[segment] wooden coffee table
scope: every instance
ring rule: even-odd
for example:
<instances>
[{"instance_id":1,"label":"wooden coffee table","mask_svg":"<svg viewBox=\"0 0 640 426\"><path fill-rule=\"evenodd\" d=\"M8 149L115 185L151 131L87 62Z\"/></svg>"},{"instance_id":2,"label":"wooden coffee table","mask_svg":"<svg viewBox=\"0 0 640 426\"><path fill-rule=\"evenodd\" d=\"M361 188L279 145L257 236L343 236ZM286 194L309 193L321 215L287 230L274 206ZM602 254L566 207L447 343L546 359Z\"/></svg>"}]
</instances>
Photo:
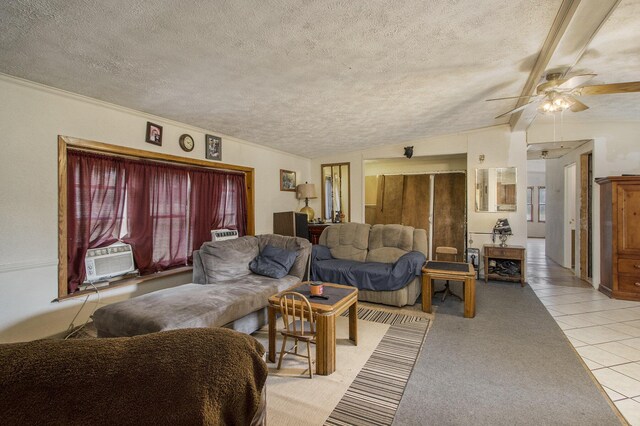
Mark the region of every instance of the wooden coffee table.
<instances>
[{"instance_id":1,"label":"wooden coffee table","mask_svg":"<svg viewBox=\"0 0 640 426\"><path fill-rule=\"evenodd\" d=\"M432 283L433 279L456 281L464 281L464 318L475 318L475 271L472 264L459 262L428 261L422 269L422 311L431 313Z\"/></svg>"},{"instance_id":2,"label":"wooden coffee table","mask_svg":"<svg viewBox=\"0 0 640 426\"><path fill-rule=\"evenodd\" d=\"M336 368L336 338L335 325L336 317L349 309L349 338L357 346L357 309L358 289L350 286L328 283L324 283L324 295L329 297L329 300L309 298L310 294L308 282L303 282L293 286L285 291L295 291L304 295L309 299L315 318L317 331L316 340L316 375L328 375L334 372ZM279 302L282 292L269 297L268 313L269 333L269 341L268 360L274 363L276 359L276 314L280 308Z\"/></svg>"}]
</instances>

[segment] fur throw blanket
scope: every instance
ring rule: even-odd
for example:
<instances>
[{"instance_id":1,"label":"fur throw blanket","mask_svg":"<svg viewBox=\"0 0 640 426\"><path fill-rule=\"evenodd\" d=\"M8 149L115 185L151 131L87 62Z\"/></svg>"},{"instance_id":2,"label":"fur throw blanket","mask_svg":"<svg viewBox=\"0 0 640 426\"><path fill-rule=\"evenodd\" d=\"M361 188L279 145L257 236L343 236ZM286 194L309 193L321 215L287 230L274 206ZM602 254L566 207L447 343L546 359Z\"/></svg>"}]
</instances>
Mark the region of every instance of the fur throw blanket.
<instances>
[{"instance_id":1,"label":"fur throw blanket","mask_svg":"<svg viewBox=\"0 0 640 426\"><path fill-rule=\"evenodd\" d=\"M253 337L223 328L204 328L175 330L132 337L104 339L48 340L0 345L0 423L7 425L52 424L67 425L152 425L170 424L243 425L250 424L259 407L268 369L263 359L264 349Z\"/></svg>"}]
</instances>

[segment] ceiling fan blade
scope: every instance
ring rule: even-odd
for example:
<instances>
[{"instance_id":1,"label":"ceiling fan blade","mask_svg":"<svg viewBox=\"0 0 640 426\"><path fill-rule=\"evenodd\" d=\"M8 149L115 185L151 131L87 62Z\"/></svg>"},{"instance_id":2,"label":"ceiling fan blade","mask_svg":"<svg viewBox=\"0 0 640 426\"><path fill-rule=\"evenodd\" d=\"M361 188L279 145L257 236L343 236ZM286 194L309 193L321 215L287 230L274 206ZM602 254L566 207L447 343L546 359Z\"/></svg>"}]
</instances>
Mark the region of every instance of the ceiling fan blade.
<instances>
[{"instance_id":1,"label":"ceiling fan blade","mask_svg":"<svg viewBox=\"0 0 640 426\"><path fill-rule=\"evenodd\" d=\"M609 84L586 86L578 89L580 95L599 95L606 94L627 93L640 92L640 80L635 82L630 82Z\"/></svg>"},{"instance_id":2,"label":"ceiling fan blade","mask_svg":"<svg viewBox=\"0 0 640 426\"><path fill-rule=\"evenodd\" d=\"M532 104L538 102L534 100L535 101L531 101L521 106L509 111L502 114L494 118L497 119L503 117L507 115L512 114L519 111L524 109L528 106Z\"/></svg>"},{"instance_id":3,"label":"ceiling fan blade","mask_svg":"<svg viewBox=\"0 0 640 426\"><path fill-rule=\"evenodd\" d=\"M572 96L567 96L567 98L571 100L572 104L569 109L573 112L580 112L590 108L588 106Z\"/></svg>"},{"instance_id":4,"label":"ceiling fan blade","mask_svg":"<svg viewBox=\"0 0 640 426\"><path fill-rule=\"evenodd\" d=\"M594 78L597 74L580 74L582 75L577 75L569 78L557 86L558 89L572 89L580 86Z\"/></svg>"},{"instance_id":5,"label":"ceiling fan blade","mask_svg":"<svg viewBox=\"0 0 640 426\"><path fill-rule=\"evenodd\" d=\"M486 101L507 100L512 99L529 98L539 96L537 95L528 95L524 96L519 96L507 97L497 98L487 99L484 101Z\"/></svg>"}]
</instances>

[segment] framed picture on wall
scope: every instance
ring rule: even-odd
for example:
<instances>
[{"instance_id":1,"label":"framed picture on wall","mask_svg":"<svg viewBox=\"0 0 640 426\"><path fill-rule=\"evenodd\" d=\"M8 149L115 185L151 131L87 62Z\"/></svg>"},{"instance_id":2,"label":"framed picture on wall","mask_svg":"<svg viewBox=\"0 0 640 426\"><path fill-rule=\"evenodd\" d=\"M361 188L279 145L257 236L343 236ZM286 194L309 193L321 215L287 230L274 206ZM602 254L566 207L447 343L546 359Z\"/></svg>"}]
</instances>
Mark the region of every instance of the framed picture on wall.
<instances>
[{"instance_id":1,"label":"framed picture on wall","mask_svg":"<svg viewBox=\"0 0 640 426\"><path fill-rule=\"evenodd\" d=\"M210 135L205 135L206 143L205 145L206 149L206 159L220 161L222 160L222 142L221 138L216 136Z\"/></svg>"},{"instance_id":2,"label":"framed picture on wall","mask_svg":"<svg viewBox=\"0 0 640 426\"><path fill-rule=\"evenodd\" d=\"M285 170L281 169L280 172L280 191L289 191L296 192L296 172L294 171Z\"/></svg>"},{"instance_id":3,"label":"framed picture on wall","mask_svg":"<svg viewBox=\"0 0 640 426\"><path fill-rule=\"evenodd\" d=\"M146 142L148 142L160 146L162 145L162 126L149 122L147 122L146 137Z\"/></svg>"}]
</instances>

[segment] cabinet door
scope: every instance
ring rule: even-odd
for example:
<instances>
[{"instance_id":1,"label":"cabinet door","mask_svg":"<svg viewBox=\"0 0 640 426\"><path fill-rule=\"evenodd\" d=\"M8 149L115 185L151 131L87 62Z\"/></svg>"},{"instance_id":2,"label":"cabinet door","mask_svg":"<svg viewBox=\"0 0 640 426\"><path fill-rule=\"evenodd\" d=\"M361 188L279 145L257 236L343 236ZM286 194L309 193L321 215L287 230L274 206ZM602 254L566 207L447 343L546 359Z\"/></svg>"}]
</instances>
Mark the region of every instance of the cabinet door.
<instances>
[{"instance_id":1,"label":"cabinet door","mask_svg":"<svg viewBox=\"0 0 640 426\"><path fill-rule=\"evenodd\" d=\"M640 185L624 184L619 184L617 189L618 235L618 254L640 255Z\"/></svg>"}]
</instances>

